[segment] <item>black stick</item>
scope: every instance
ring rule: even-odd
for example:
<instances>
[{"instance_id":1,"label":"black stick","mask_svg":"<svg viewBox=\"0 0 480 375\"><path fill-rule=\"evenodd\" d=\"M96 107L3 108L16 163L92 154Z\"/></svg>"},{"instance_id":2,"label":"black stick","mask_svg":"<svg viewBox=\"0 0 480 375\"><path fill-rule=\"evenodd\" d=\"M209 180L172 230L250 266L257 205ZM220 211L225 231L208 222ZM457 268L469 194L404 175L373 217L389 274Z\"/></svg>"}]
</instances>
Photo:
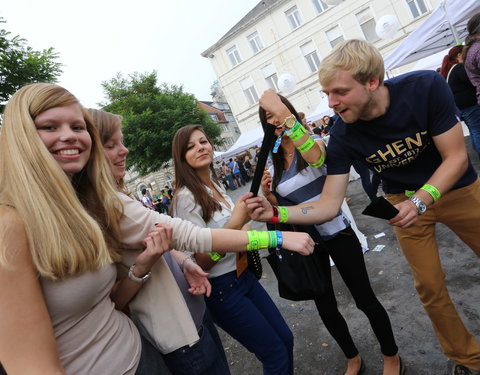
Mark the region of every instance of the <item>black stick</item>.
<instances>
[{"instance_id":1,"label":"black stick","mask_svg":"<svg viewBox=\"0 0 480 375\"><path fill-rule=\"evenodd\" d=\"M258 192L260 185L261 180L266 163L270 149L271 151L273 144L275 140L275 134L276 126L269 124L267 124L264 137L262 142L261 149L258 159L250 191L256 196Z\"/></svg>"}]
</instances>

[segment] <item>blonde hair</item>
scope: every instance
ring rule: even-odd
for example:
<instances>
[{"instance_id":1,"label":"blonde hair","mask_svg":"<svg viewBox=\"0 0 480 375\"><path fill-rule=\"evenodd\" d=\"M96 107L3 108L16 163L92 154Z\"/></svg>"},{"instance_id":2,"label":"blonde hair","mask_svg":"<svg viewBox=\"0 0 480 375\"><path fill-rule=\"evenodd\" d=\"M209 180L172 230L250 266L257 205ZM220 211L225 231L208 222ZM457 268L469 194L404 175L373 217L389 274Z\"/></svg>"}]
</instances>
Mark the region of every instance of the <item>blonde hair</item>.
<instances>
[{"instance_id":1,"label":"blonde hair","mask_svg":"<svg viewBox=\"0 0 480 375\"><path fill-rule=\"evenodd\" d=\"M102 145L106 144L118 130L121 130L122 124L122 116L101 110L89 108L88 111L93 119L93 123L99 133ZM118 190L128 194L123 178L122 180L116 181Z\"/></svg>"},{"instance_id":2,"label":"blonde hair","mask_svg":"<svg viewBox=\"0 0 480 375\"><path fill-rule=\"evenodd\" d=\"M22 87L10 100L6 106L0 137L0 202L14 207L24 224L34 265L41 276L54 280L62 279L68 276L96 270L109 264L119 257L115 251L120 241L119 221L123 212L123 206L116 194L113 180L98 133L88 113L71 93L58 85L41 83L37 83ZM69 179L47 149L38 135L34 121L35 117L50 108L77 104L82 110L92 142L91 156L84 169ZM0 246L0 264L6 266L7 253L11 250Z\"/></svg>"},{"instance_id":3,"label":"blonde hair","mask_svg":"<svg viewBox=\"0 0 480 375\"><path fill-rule=\"evenodd\" d=\"M383 59L379 51L371 44L363 40L352 39L339 43L325 59L321 62L318 74L320 83L322 86L326 85L331 81L338 70L345 70L350 71L354 79L364 85L370 78L374 77L379 79L380 85L383 84L385 71Z\"/></svg>"}]
</instances>

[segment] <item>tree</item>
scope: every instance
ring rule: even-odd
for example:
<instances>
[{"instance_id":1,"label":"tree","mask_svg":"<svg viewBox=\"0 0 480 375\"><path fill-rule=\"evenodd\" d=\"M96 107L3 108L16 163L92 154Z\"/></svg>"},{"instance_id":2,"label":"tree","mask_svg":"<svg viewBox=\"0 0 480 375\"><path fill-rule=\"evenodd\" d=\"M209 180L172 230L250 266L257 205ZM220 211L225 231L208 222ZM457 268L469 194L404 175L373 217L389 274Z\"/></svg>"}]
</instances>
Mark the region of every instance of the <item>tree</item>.
<instances>
[{"instance_id":1,"label":"tree","mask_svg":"<svg viewBox=\"0 0 480 375\"><path fill-rule=\"evenodd\" d=\"M191 94L184 92L182 86L164 84L157 86L157 72L149 73L134 73L127 79L120 74L108 81L101 82L108 104L102 104L103 109L123 116L123 132L126 146L130 149L128 165L134 167L141 174L146 174L162 168L171 158L171 147L174 134L181 127L190 124L201 124L210 138L217 143L221 131L217 124L213 122L204 110L198 107L195 97Z\"/></svg>"},{"instance_id":2,"label":"tree","mask_svg":"<svg viewBox=\"0 0 480 375\"><path fill-rule=\"evenodd\" d=\"M18 89L27 84L35 82L55 82L57 77L62 73L61 64L57 61L58 57L58 53L52 48L41 51L36 51L27 45L27 41L19 36L11 37L9 32L2 28L0 31L0 113L3 113L4 104ZM0 17L0 23L5 23L4 19Z\"/></svg>"}]
</instances>

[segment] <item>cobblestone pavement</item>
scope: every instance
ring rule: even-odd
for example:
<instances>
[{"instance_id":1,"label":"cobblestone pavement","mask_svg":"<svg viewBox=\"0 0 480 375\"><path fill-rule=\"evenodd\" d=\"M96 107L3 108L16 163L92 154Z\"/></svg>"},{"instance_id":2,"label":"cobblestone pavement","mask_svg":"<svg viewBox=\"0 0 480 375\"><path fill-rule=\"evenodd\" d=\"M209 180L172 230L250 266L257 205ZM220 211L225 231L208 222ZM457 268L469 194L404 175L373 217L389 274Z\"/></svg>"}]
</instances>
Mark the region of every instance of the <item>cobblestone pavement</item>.
<instances>
[{"instance_id":1,"label":"cobblestone pavement","mask_svg":"<svg viewBox=\"0 0 480 375\"><path fill-rule=\"evenodd\" d=\"M441 351L433 332L430 322L417 297L408 265L400 250L391 227L383 220L373 218L360 214L363 209L368 203L368 199L361 186L360 179L349 183L347 194L350 199L349 205L358 227L367 237L370 250L377 245L386 245L381 252L369 251L364 255L371 282L377 296L389 313L401 356L408 369L407 375L444 375L447 361ZM293 332L295 339L295 375L331 375L344 374L346 363L345 357L336 343L326 330L320 319L313 301L294 302L283 299L278 296L276 280L267 262L263 259L264 274L261 283L276 303ZM480 261L467 246L460 241L448 228L439 223L437 237L450 294L467 327L480 341ZM382 357L378 343L364 314L357 309L352 298L334 266L332 275L339 308L347 322L355 342L366 365L365 375L382 374ZM261 364L255 357L236 341L220 330L232 375L262 375ZM229 193L235 201L243 193L249 191L250 183L246 186ZM470 155L478 172L480 170L478 156L471 151L470 139L466 138ZM255 229L263 229L265 224L255 223ZM385 237L375 238L377 233L385 233Z\"/></svg>"}]
</instances>

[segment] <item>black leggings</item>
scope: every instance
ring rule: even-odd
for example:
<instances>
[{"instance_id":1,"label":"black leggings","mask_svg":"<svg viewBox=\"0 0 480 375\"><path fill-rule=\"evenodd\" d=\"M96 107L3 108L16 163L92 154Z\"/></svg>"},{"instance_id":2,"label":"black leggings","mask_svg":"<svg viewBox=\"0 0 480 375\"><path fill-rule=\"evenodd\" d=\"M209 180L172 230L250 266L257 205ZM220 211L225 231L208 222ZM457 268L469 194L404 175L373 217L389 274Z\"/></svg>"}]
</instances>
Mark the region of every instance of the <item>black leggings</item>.
<instances>
[{"instance_id":1,"label":"black leggings","mask_svg":"<svg viewBox=\"0 0 480 375\"><path fill-rule=\"evenodd\" d=\"M327 291L323 296L314 300L321 318L329 332L338 343L347 358L353 358L359 353L353 341L346 322L338 309L331 278L330 262L328 255L332 258L341 276L352 295L357 307L365 313L380 344L382 353L388 356L394 356L398 351L388 314L376 297L371 287L364 260L361 245L353 230L349 227L339 232L333 239L325 241L328 252L321 252L323 269L326 275Z\"/></svg>"}]
</instances>

